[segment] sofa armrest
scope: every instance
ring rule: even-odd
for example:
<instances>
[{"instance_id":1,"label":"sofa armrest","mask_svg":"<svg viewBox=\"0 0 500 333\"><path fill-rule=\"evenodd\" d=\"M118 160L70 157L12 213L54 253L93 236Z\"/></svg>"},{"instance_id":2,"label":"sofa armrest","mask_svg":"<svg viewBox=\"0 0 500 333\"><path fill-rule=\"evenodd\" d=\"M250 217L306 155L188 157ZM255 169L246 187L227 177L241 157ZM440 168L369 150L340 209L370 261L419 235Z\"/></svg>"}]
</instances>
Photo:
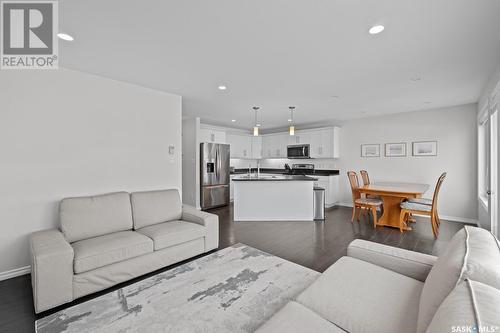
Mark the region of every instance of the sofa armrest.
<instances>
[{"instance_id":1,"label":"sofa armrest","mask_svg":"<svg viewBox=\"0 0 500 333\"><path fill-rule=\"evenodd\" d=\"M351 257L366 261L404 275L424 282L427 276L437 259L437 257L381 244L360 239L356 239L348 245L347 255Z\"/></svg>"},{"instance_id":2,"label":"sofa armrest","mask_svg":"<svg viewBox=\"0 0 500 333\"><path fill-rule=\"evenodd\" d=\"M35 312L38 313L68 302L73 301L73 264L74 254L73 249L59 230L53 229L33 233L30 237L31 261L31 275Z\"/></svg>"},{"instance_id":3,"label":"sofa armrest","mask_svg":"<svg viewBox=\"0 0 500 333\"><path fill-rule=\"evenodd\" d=\"M217 215L197 210L196 208L188 205L183 205L182 214L182 220L189 222L196 223L205 226L207 229L207 233L205 237L205 252L218 248L219 242L219 220Z\"/></svg>"}]
</instances>

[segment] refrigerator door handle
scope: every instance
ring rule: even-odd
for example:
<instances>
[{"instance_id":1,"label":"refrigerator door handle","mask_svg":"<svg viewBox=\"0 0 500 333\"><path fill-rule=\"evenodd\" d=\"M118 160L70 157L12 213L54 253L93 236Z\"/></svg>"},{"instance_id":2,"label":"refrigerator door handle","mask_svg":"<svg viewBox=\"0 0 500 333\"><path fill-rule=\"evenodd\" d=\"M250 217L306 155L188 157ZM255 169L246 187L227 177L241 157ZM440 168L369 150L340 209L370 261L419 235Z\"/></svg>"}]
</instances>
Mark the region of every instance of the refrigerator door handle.
<instances>
[{"instance_id":1,"label":"refrigerator door handle","mask_svg":"<svg viewBox=\"0 0 500 333\"><path fill-rule=\"evenodd\" d=\"M215 174L216 182L219 183L218 180L218 147L216 147L215 152Z\"/></svg>"}]
</instances>

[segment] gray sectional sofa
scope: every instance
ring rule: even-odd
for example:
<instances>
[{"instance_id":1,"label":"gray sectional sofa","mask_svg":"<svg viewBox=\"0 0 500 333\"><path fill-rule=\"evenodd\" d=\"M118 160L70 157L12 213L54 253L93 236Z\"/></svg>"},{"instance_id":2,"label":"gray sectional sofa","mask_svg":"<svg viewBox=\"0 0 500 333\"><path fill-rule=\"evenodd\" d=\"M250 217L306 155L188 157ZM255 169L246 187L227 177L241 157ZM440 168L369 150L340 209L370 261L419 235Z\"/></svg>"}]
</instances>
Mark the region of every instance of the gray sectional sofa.
<instances>
[{"instance_id":1,"label":"gray sectional sofa","mask_svg":"<svg viewBox=\"0 0 500 333\"><path fill-rule=\"evenodd\" d=\"M355 240L348 247L347 256L340 259L323 273L314 283L259 328L258 333L352 332L417 333L476 332L500 332L500 244L489 231L473 227L465 227L454 236L444 254L440 258L362 240Z\"/></svg>"},{"instance_id":2,"label":"gray sectional sofa","mask_svg":"<svg viewBox=\"0 0 500 333\"><path fill-rule=\"evenodd\" d=\"M59 206L60 228L37 232L30 236L33 298L35 310L38 313L128 280L214 249L218 248L218 217L182 204L177 190L163 190L131 193L121 192L94 196L62 199Z\"/></svg>"}]
</instances>

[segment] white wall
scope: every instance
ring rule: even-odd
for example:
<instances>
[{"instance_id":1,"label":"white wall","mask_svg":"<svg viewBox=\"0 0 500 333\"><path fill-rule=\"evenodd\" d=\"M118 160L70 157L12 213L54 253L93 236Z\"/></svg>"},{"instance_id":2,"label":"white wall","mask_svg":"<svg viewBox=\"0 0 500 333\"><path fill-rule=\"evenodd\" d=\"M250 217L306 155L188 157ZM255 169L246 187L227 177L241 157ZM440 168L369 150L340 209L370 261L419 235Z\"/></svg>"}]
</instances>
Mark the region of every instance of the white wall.
<instances>
[{"instance_id":1,"label":"white wall","mask_svg":"<svg viewBox=\"0 0 500 333\"><path fill-rule=\"evenodd\" d=\"M181 188L181 97L83 73L62 69L55 71L3 71L0 75L0 225L0 273L29 265L28 236L31 232L58 226L57 203L62 197L87 195L122 190L128 191L169 188ZM175 154L170 156L167 149L171 145L175 147Z\"/></svg>"},{"instance_id":2,"label":"white wall","mask_svg":"<svg viewBox=\"0 0 500 333\"><path fill-rule=\"evenodd\" d=\"M431 110L406 113L348 121L342 125L341 156L339 165L341 173L341 201L345 203L352 203L351 194L346 174L347 170L354 170L367 169L372 181L399 181L430 184L431 188L425 196L431 197L438 177L443 171L448 173L440 194L439 210L441 215L466 220L477 220L477 147L476 104L465 105ZM411 157L411 141L438 140L438 157ZM393 158L383 157L383 143L407 142L407 157ZM365 143L381 144L381 158L360 158L360 145Z\"/></svg>"},{"instance_id":3,"label":"white wall","mask_svg":"<svg viewBox=\"0 0 500 333\"><path fill-rule=\"evenodd\" d=\"M199 142L200 120L199 118L193 118L191 119L184 119L182 122L182 134L183 154L182 158L183 172L183 177L182 181L183 189L183 202L190 205L200 208L200 146Z\"/></svg>"}]
</instances>

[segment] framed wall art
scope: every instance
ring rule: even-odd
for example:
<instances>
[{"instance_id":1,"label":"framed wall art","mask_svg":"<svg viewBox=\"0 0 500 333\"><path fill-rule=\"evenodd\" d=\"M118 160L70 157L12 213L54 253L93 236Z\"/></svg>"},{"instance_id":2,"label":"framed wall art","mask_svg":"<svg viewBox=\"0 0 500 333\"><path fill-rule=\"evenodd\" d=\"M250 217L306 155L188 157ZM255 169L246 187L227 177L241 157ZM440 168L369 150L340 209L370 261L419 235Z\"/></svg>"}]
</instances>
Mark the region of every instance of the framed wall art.
<instances>
[{"instance_id":1,"label":"framed wall art","mask_svg":"<svg viewBox=\"0 0 500 333\"><path fill-rule=\"evenodd\" d=\"M361 157L380 157L380 144L362 144L361 147Z\"/></svg>"},{"instance_id":2,"label":"framed wall art","mask_svg":"<svg viewBox=\"0 0 500 333\"><path fill-rule=\"evenodd\" d=\"M405 141L401 143L386 143L385 146L385 156L388 157L404 157L407 155L406 150L407 145Z\"/></svg>"},{"instance_id":3,"label":"framed wall art","mask_svg":"<svg viewBox=\"0 0 500 333\"><path fill-rule=\"evenodd\" d=\"M419 142L413 142L413 146L412 148L413 152L413 156L437 156L437 141L423 141Z\"/></svg>"}]
</instances>

